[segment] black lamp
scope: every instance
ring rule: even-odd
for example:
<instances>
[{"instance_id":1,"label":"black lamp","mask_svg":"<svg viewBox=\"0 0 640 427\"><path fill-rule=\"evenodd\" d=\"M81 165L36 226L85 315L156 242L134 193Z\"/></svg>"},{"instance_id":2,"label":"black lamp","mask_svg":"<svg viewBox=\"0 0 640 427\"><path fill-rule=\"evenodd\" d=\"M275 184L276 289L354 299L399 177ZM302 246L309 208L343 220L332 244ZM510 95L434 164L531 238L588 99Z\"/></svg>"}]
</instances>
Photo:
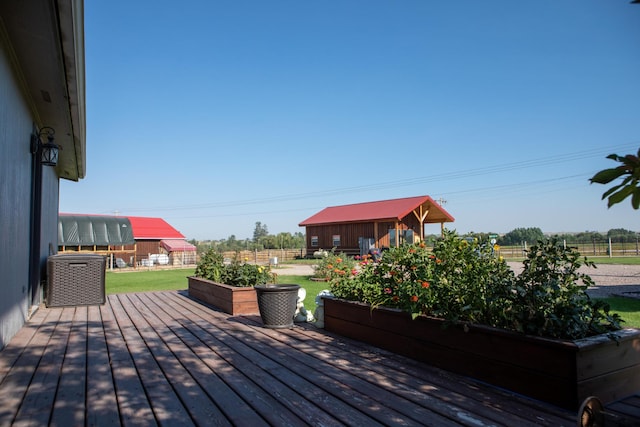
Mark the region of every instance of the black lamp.
<instances>
[{"instance_id":1,"label":"black lamp","mask_svg":"<svg viewBox=\"0 0 640 427\"><path fill-rule=\"evenodd\" d=\"M40 160L42 165L52 166L56 166L58 161L58 153L60 148L54 141L55 130L50 127L43 127L38 132L37 136L34 136L32 140L32 152L37 153L40 149ZM42 138L46 136L47 142L42 143Z\"/></svg>"}]
</instances>

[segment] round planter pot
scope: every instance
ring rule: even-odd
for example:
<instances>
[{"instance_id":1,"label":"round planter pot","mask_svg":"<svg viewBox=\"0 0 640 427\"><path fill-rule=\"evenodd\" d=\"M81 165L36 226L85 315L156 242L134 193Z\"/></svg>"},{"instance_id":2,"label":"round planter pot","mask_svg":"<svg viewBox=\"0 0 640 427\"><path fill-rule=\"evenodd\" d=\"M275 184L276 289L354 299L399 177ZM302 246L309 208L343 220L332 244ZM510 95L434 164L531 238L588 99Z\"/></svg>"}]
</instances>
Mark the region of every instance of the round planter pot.
<instances>
[{"instance_id":1,"label":"round planter pot","mask_svg":"<svg viewBox=\"0 0 640 427\"><path fill-rule=\"evenodd\" d=\"M258 306L261 318L265 327L270 328L289 328L293 327L294 316L296 307L298 291L300 286L295 284L269 285L256 285L254 288L257 294Z\"/></svg>"}]
</instances>

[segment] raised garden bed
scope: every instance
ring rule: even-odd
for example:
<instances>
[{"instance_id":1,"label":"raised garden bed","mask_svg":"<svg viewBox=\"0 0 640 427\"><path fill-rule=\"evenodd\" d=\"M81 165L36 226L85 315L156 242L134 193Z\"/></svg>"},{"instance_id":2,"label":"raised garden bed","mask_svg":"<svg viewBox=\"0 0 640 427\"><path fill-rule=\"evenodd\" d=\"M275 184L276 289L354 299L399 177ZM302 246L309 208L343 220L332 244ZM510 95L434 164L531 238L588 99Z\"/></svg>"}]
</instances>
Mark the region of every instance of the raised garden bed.
<instances>
[{"instance_id":1,"label":"raised garden bed","mask_svg":"<svg viewBox=\"0 0 640 427\"><path fill-rule=\"evenodd\" d=\"M324 298L324 323L327 330L457 373L469 376L567 409L576 410L587 396L597 396L604 404L632 394L640 390L640 329L626 329L615 332L616 341L605 335L571 341L541 338L484 326L462 324L445 326L443 320L419 316L414 321L409 314L395 309L373 308L366 304L331 298Z\"/></svg>"},{"instance_id":2,"label":"raised garden bed","mask_svg":"<svg viewBox=\"0 0 640 427\"><path fill-rule=\"evenodd\" d=\"M258 314L259 311L256 292L253 287L242 287L232 286L197 277L192 276L188 278L188 291L190 296L215 307L228 314L235 315Z\"/></svg>"}]
</instances>

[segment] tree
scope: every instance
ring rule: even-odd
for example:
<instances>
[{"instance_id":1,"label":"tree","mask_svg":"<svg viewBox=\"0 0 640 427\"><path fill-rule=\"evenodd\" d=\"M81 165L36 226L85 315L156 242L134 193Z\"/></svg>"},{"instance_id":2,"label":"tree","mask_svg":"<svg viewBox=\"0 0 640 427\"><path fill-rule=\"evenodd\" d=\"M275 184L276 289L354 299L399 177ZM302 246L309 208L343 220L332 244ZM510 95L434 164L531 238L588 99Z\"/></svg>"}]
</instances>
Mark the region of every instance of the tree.
<instances>
[{"instance_id":1,"label":"tree","mask_svg":"<svg viewBox=\"0 0 640 427\"><path fill-rule=\"evenodd\" d=\"M253 240L256 244L257 243L259 242L261 238L268 236L268 231L267 226L265 223L264 225L259 221L255 223L255 227L253 235Z\"/></svg>"},{"instance_id":2,"label":"tree","mask_svg":"<svg viewBox=\"0 0 640 427\"><path fill-rule=\"evenodd\" d=\"M531 227L529 228L517 228L507 233L500 239L500 243L505 246L510 246L519 245L524 242L528 242L530 244L535 244L539 240L544 240L544 235L541 229L537 227Z\"/></svg>"},{"instance_id":3,"label":"tree","mask_svg":"<svg viewBox=\"0 0 640 427\"><path fill-rule=\"evenodd\" d=\"M621 202L631 195L631 202L633 209L640 209L640 148L637 155L629 154L625 156L620 156L616 154L612 154L606 157L620 163L618 167L603 170L595 174L590 180L591 183L608 184L619 178L623 178L621 183L613 186L602 195L602 199L608 198L608 208L616 204Z\"/></svg>"},{"instance_id":4,"label":"tree","mask_svg":"<svg viewBox=\"0 0 640 427\"><path fill-rule=\"evenodd\" d=\"M584 232L580 232L575 235L575 239L576 243L586 243L599 242L604 240L604 236L600 233L595 231L586 231Z\"/></svg>"},{"instance_id":5,"label":"tree","mask_svg":"<svg viewBox=\"0 0 640 427\"><path fill-rule=\"evenodd\" d=\"M607 237L615 241L621 242L626 240L633 241L638 237L637 233L633 231L620 228L617 229L610 229L607 233Z\"/></svg>"}]
</instances>

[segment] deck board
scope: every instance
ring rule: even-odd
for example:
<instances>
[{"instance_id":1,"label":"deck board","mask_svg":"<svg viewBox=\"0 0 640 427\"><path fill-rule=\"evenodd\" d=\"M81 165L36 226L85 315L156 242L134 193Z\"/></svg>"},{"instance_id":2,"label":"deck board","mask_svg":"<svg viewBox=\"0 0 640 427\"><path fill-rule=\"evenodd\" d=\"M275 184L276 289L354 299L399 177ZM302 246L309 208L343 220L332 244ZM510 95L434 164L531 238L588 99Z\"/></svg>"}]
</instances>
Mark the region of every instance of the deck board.
<instances>
[{"instance_id":1,"label":"deck board","mask_svg":"<svg viewBox=\"0 0 640 427\"><path fill-rule=\"evenodd\" d=\"M104 324L101 311L99 306L90 306L88 310L87 347L87 394L86 401L91 403L86 406L87 424L98 427L106 427L119 424L119 413L113 377L111 369Z\"/></svg>"},{"instance_id":2,"label":"deck board","mask_svg":"<svg viewBox=\"0 0 640 427\"><path fill-rule=\"evenodd\" d=\"M259 316L230 316L191 299L183 292L166 292L110 295L103 306L41 308L0 354L0 426L18 425L173 425L229 425L248 426L271 425L322 425L539 426L575 426L575 413L519 396L352 340L336 336L306 324L283 330L262 328ZM620 405L622 409L633 412L628 406Z\"/></svg>"}]
</instances>

